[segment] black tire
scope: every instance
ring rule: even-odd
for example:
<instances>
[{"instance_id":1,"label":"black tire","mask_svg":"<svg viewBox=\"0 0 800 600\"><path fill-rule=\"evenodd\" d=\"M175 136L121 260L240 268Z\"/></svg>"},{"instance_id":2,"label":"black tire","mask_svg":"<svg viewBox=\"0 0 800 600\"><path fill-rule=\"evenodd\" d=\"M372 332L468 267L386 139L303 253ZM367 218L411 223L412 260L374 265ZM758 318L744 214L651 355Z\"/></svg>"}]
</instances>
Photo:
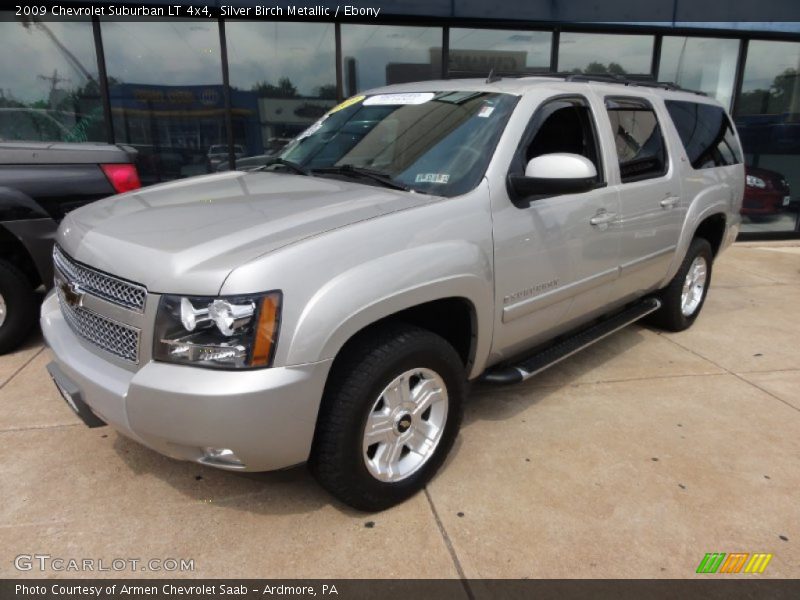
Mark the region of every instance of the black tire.
<instances>
[{"instance_id":1,"label":"black tire","mask_svg":"<svg viewBox=\"0 0 800 600\"><path fill-rule=\"evenodd\" d=\"M680 267L668 286L659 292L659 297L662 302L661 308L650 316L647 320L649 324L668 331L676 332L685 330L692 325L701 311L705 301L711 281L713 261L713 254L710 244L706 239L697 237L692 240L686 255ZM684 315L682 309L682 290L688 272L695 259L699 256L705 258L707 271L705 285L700 302L694 311L689 315Z\"/></svg>"},{"instance_id":2,"label":"black tire","mask_svg":"<svg viewBox=\"0 0 800 600\"><path fill-rule=\"evenodd\" d=\"M460 426L466 389L465 367L455 350L447 341L430 331L406 324L390 324L366 330L349 343L335 363L327 384L319 414L309 465L310 469L322 487L344 503L362 511L379 511L400 503L424 487L444 461L454 442ZM444 380L448 398L447 414L439 441L429 458L419 468L404 479L394 482L382 481L372 475L366 466L362 442L368 416L378 398L389 383L404 372L418 368L432 369Z\"/></svg>"},{"instance_id":3,"label":"black tire","mask_svg":"<svg viewBox=\"0 0 800 600\"><path fill-rule=\"evenodd\" d=\"M5 318L0 328L0 354L5 354L15 349L25 341L33 326L36 322L38 310L38 301L30 282L24 274L13 264L5 260L0 260L0 294L5 303L6 311Z\"/></svg>"}]
</instances>

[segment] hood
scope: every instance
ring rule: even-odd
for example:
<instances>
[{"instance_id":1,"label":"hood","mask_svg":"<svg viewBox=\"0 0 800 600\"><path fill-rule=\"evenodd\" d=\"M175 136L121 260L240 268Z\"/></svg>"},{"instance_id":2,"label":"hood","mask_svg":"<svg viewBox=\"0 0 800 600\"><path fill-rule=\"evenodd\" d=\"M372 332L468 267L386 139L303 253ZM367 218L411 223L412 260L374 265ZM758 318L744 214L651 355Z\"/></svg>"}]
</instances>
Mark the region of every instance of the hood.
<instances>
[{"instance_id":1,"label":"hood","mask_svg":"<svg viewBox=\"0 0 800 600\"><path fill-rule=\"evenodd\" d=\"M211 295L217 293L230 271L264 254L306 238L351 224L431 202L432 196L404 192L328 178L261 172L227 172L158 185L107 198L69 213L60 226L56 239L63 249L76 260L109 273L145 285L151 292Z\"/></svg>"}]
</instances>

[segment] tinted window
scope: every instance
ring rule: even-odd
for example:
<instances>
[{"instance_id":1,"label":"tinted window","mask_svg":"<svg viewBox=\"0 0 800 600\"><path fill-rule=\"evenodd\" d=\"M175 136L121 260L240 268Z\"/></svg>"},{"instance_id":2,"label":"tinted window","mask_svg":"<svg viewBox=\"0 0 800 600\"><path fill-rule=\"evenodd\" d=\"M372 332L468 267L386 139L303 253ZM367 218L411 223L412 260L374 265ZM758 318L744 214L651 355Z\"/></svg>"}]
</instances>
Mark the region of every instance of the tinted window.
<instances>
[{"instance_id":1,"label":"tinted window","mask_svg":"<svg viewBox=\"0 0 800 600\"><path fill-rule=\"evenodd\" d=\"M731 165L741 162L740 152L729 120L722 109L711 105L681 101L665 101L667 108L675 124L692 166L697 169Z\"/></svg>"},{"instance_id":2,"label":"tinted window","mask_svg":"<svg viewBox=\"0 0 800 600\"><path fill-rule=\"evenodd\" d=\"M449 91L437 93L382 94L368 97L357 96L331 111L290 143L279 156L313 171L316 175L353 178L362 183L371 183L369 178L346 173L335 173L337 167L364 169L417 191L449 197L464 193L475 187L483 176L496 144L517 101L516 96L468 91L464 92Z\"/></svg>"},{"instance_id":3,"label":"tinted window","mask_svg":"<svg viewBox=\"0 0 800 600\"><path fill-rule=\"evenodd\" d=\"M683 88L701 91L716 99L726 108L730 107L734 84L739 40L733 39L664 36L662 46L657 80L675 83Z\"/></svg>"},{"instance_id":4,"label":"tinted window","mask_svg":"<svg viewBox=\"0 0 800 600\"><path fill-rule=\"evenodd\" d=\"M644 100L622 98L620 99L607 99L606 104L614 138L619 162L622 183L658 177L666 173L666 153L662 133L655 114L651 106Z\"/></svg>"}]
</instances>

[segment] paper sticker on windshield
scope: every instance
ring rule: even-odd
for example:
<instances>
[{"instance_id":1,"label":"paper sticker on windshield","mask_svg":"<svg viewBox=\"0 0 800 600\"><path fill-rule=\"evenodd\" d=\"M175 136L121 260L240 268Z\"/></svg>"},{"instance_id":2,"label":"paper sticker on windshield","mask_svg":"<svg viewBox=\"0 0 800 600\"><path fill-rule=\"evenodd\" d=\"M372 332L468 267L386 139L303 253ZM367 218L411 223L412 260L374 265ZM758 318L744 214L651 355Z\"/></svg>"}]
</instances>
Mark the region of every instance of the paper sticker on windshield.
<instances>
[{"instance_id":1,"label":"paper sticker on windshield","mask_svg":"<svg viewBox=\"0 0 800 600\"><path fill-rule=\"evenodd\" d=\"M366 97L363 95L359 95L347 99L341 103L329 110L327 114L329 115L349 107L362 101Z\"/></svg>"},{"instance_id":2,"label":"paper sticker on windshield","mask_svg":"<svg viewBox=\"0 0 800 600\"><path fill-rule=\"evenodd\" d=\"M364 102L364 106L383 105L416 105L423 104L434 98L434 92L427 92L423 93L419 92L417 93L405 93L383 94L368 97Z\"/></svg>"},{"instance_id":3,"label":"paper sticker on windshield","mask_svg":"<svg viewBox=\"0 0 800 600\"><path fill-rule=\"evenodd\" d=\"M298 140L308 137L313 134L320 129L323 123L326 119L328 115L326 114L297 136Z\"/></svg>"},{"instance_id":4,"label":"paper sticker on windshield","mask_svg":"<svg viewBox=\"0 0 800 600\"><path fill-rule=\"evenodd\" d=\"M425 174L417 174L414 182L421 183L428 183L447 184L449 181L449 174L431 173Z\"/></svg>"},{"instance_id":5,"label":"paper sticker on windshield","mask_svg":"<svg viewBox=\"0 0 800 600\"><path fill-rule=\"evenodd\" d=\"M495 108L494 106L490 106L486 105L481 108L477 114L478 117L486 118L490 116L493 112Z\"/></svg>"}]
</instances>

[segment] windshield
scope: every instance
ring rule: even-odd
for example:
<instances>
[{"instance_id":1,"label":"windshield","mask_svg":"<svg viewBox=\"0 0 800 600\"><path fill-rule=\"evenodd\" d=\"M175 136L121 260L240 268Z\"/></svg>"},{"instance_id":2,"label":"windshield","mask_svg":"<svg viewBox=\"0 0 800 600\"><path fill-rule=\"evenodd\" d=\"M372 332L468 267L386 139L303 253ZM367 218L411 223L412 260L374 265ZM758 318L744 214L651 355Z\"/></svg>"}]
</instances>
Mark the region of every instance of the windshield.
<instances>
[{"instance_id":1,"label":"windshield","mask_svg":"<svg viewBox=\"0 0 800 600\"><path fill-rule=\"evenodd\" d=\"M357 177L365 170L382 176L399 187L436 195L453 196L464 193L474 188L483 176L496 144L517 101L517 97L505 94L477 92L422 92L385 94L353 97L333 109L288 144L278 157L305 169L315 175ZM376 184L376 180L365 177L358 182Z\"/></svg>"}]
</instances>

